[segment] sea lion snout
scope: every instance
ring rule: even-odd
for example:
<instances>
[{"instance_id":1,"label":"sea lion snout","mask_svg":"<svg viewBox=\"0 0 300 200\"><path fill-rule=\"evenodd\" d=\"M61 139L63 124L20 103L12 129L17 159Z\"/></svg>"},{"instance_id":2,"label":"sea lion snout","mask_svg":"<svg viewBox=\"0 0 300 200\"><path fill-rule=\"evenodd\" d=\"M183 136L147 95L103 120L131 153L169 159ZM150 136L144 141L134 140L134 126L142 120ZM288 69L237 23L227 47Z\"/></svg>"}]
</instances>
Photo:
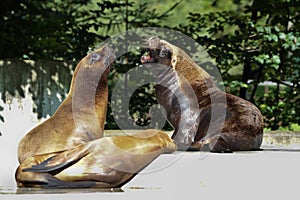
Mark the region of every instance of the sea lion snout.
<instances>
[{"instance_id":1,"label":"sea lion snout","mask_svg":"<svg viewBox=\"0 0 300 200\"><path fill-rule=\"evenodd\" d=\"M141 58L141 62L142 64L151 63L159 63L167 66L171 66L172 53L171 49L168 45L164 40L161 40L156 36L149 38L147 42L148 48L147 46L148 52L147 54L142 56Z\"/></svg>"},{"instance_id":2,"label":"sea lion snout","mask_svg":"<svg viewBox=\"0 0 300 200\"><path fill-rule=\"evenodd\" d=\"M108 65L112 63L115 58L114 52L112 48L108 46L104 46L104 47L91 53L90 56L89 66L91 66L97 62L102 61L103 61L103 64Z\"/></svg>"}]
</instances>

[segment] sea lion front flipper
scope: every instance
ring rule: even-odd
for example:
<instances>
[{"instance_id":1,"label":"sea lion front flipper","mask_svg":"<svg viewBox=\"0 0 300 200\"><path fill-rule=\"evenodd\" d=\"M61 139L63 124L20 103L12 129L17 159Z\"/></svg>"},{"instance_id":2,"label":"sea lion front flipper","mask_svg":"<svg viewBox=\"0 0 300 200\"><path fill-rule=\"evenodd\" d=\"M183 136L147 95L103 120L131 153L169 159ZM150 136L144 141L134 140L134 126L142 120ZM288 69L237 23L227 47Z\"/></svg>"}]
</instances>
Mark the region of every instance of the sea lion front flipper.
<instances>
[{"instance_id":1,"label":"sea lion front flipper","mask_svg":"<svg viewBox=\"0 0 300 200\"><path fill-rule=\"evenodd\" d=\"M253 135L247 135L245 134L243 135L238 131L234 132L226 132L210 135L206 135L205 137L198 141L192 144L190 148L195 151L197 147L199 151L207 151L223 153L230 153L234 151L250 151L259 149L259 147L261 143L261 135L257 135L256 137L253 137Z\"/></svg>"},{"instance_id":2,"label":"sea lion front flipper","mask_svg":"<svg viewBox=\"0 0 300 200\"><path fill-rule=\"evenodd\" d=\"M206 151L222 153L231 153L234 151L228 142L228 140L224 134L220 133L220 134L206 136L200 140L194 143L190 146L188 150L195 150Z\"/></svg>"}]
</instances>

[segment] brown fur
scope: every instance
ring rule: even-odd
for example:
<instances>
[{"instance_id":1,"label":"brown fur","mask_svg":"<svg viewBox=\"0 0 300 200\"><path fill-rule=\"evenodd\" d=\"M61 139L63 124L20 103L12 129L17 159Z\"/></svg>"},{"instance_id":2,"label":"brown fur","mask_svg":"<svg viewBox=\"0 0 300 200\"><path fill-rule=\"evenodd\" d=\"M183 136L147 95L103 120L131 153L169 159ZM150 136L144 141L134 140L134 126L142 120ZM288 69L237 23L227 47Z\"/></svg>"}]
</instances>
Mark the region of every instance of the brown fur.
<instances>
[{"instance_id":1,"label":"brown fur","mask_svg":"<svg viewBox=\"0 0 300 200\"><path fill-rule=\"evenodd\" d=\"M100 138L102 137L106 115L108 96L107 76L109 71L110 65L114 59L114 55L112 51L109 47L104 47L88 55L80 61L75 70L69 93L65 99L54 114L47 120L30 131L20 142L18 148L18 158L20 163L27 158L35 155L51 153L68 149L80 143L89 141ZM93 60L92 55L100 56L102 58L98 60ZM94 93L95 96L89 96L90 93ZM89 91L89 89L93 90L93 87L95 91ZM94 82L95 80L99 80L99 82ZM76 91L76 97L73 96ZM100 77L95 77L97 75Z\"/></svg>"},{"instance_id":2,"label":"brown fur","mask_svg":"<svg viewBox=\"0 0 300 200\"><path fill-rule=\"evenodd\" d=\"M162 153L170 153L176 150L176 146L167 134L157 130L146 130L132 136L124 136L106 137L98 139L82 144L61 152L57 152L29 157L23 161L17 170L16 177L17 183L19 187L29 186L30 187L56 188L75 188L92 187L101 188L120 187L134 177L135 174L137 173Z\"/></svg>"},{"instance_id":3,"label":"brown fur","mask_svg":"<svg viewBox=\"0 0 300 200\"><path fill-rule=\"evenodd\" d=\"M236 96L220 91L213 81L209 74L199 66L183 51L179 48L163 40L159 40L156 36L149 39L148 43L150 55L141 57L142 63L158 63L164 65L163 70L155 70L158 66L151 64L147 65L150 70L154 71L157 79L156 94L159 103L165 108L168 121L175 129L172 137L180 148L194 150L206 150L220 152L224 152L259 149L262 141L263 131L263 118L258 108L249 102ZM194 95L197 106L193 105L193 101L188 107L184 103L180 104L180 99L182 103L184 98L191 100ZM161 83L167 83L164 87Z\"/></svg>"},{"instance_id":4,"label":"brown fur","mask_svg":"<svg viewBox=\"0 0 300 200\"><path fill-rule=\"evenodd\" d=\"M176 146L168 135L162 132L155 130L149 130L143 131L134 136L102 137L106 115L108 96L108 92L107 77L109 69L115 57L112 50L108 47L104 47L88 55L79 62L74 73L69 93L53 116L32 130L20 141L18 151L18 157L20 164L16 172L16 180L19 187L67 188L97 187L104 188L117 187L123 185L144 167L161 154L174 151Z\"/></svg>"}]
</instances>

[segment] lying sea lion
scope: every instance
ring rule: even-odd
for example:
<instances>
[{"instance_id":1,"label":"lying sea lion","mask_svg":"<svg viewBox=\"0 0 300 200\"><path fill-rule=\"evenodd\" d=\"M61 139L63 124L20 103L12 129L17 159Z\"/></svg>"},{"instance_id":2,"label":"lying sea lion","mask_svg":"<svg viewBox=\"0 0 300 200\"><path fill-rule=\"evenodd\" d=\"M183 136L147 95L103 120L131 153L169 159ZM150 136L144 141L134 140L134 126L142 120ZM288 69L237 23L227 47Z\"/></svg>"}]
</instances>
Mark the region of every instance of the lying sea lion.
<instances>
[{"instance_id":1,"label":"lying sea lion","mask_svg":"<svg viewBox=\"0 0 300 200\"><path fill-rule=\"evenodd\" d=\"M181 49L155 36L148 39L148 54L141 57L141 62L153 73L156 78L157 83L155 91L158 102L163 106L166 113L166 118L174 128L173 138L180 149L201 150L206 150L214 152L226 152L246 150L255 150L259 149L262 142L263 134L263 118L258 108L250 102L236 96L221 91L215 84L211 76L203 69L199 66Z\"/></svg>"},{"instance_id":2,"label":"lying sea lion","mask_svg":"<svg viewBox=\"0 0 300 200\"><path fill-rule=\"evenodd\" d=\"M80 61L76 67L71 83L70 89L67 96L53 115L47 120L31 130L20 142L18 148L18 159L21 164L26 158L41 154L46 154L54 152L63 151L74 147L75 145L100 138L103 136L103 132L107 109L108 97L108 89L107 78L111 64L114 61L115 57L113 50L109 46L105 46L89 54Z\"/></svg>"},{"instance_id":3,"label":"lying sea lion","mask_svg":"<svg viewBox=\"0 0 300 200\"><path fill-rule=\"evenodd\" d=\"M103 188L120 187L131 179L142 169L162 153L170 153L176 150L176 146L172 139L165 133L157 130L150 129L143 131L132 136L123 136L105 137L81 144L67 150L29 157L23 161L17 170L16 179L19 187L23 187L62 188L83 188L90 187Z\"/></svg>"}]
</instances>

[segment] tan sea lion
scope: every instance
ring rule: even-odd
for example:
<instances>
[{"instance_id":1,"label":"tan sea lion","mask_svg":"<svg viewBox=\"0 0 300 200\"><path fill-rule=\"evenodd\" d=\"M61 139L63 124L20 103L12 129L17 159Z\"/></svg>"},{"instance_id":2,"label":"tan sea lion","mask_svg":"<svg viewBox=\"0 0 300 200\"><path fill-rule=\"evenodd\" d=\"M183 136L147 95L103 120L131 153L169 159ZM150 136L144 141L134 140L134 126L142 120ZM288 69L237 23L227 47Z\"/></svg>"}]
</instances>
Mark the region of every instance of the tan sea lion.
<instances>
[{"instance_id":1,"label":"tan sea lion","mask_svg":"<svg viewBox=\"0 0 300 200\"><path fill-rule=\"evenodd\" d=\"M89 54L80 61L76 67L72 80L69 92L67 96L53 115L48 119L30 131L20 142L18 148L18 159L21 164L26 158L41 154L46 154L54 152L63 151L74 147L74 145L100 138L103 136L103 132L107 109L108 97L108 91L107 78L110 67L115 58L112 48L105 46Z\"/></svg>"},{"instance_id":2,"label":"tan sea lion","mask_svg":"<svg viewBox=\"0 0 300 200\"><path fill-rule=\"evenodd\" d=\"M103 188L118 187L130 180L139 171L162 153L171 152L175 150L176 146L168 135L162 132L155 130L145 130L133 136L102 137L107 108L108 94L107 76L112 63L115 58L113 51L110 47L105 46L88 55L80 61L75 70L68 95L54 114L47 120L33 129L20 141L18 151L18 157L20 165L16 171L15 178L19 187L67 188L99 187Z\"/></svg>"},{"instance_id":3,"label":"tan sea lion","mask_svg":"<svg viewBox=\"0 0 300 200\"><path fill-rule=\"evenodd\" d=\"M148 39L148 54L141 57L141 61L156 77L157 83L155 91L158 101L164 108L166 112L166 117L170 123L174 128L173 138L180 149L201 150L207 150L215 152L226 152L246 150L255 150L259 149L262 142L263 134L263 118L258 108L251 103L241 98L221 91L215 84L211 76L203 69L199 66L181 49L155 36Z\"/></svg>"},{"instance_id":4,"label":"tan sea lion","mask_svg":"<svg viewBox=\"0 0 300 200\"><path fill-rule=\"evenodd\" d=\"M120 187L131 179L142 169L162 153L170 153L176 150L176 146L173 141L166 133L156 130L150 129L138 133L132 136L123 136L105 137L85 143L79 144L67 150L29 157L23 161L17 170L16 179L19 187L23 187L62 188L83 188L90 187L103 188Z\"/></svg>"}]
</instances>

